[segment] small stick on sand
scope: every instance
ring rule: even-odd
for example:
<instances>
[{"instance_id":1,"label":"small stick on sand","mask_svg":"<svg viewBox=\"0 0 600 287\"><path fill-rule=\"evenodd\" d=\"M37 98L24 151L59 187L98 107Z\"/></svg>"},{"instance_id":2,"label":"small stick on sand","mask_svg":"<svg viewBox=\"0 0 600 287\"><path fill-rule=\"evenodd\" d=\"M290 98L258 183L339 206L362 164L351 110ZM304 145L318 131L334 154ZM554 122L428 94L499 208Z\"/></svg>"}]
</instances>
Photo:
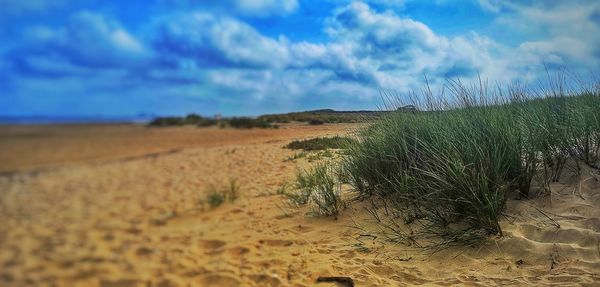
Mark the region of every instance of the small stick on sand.
<instances>
[{"instance_id":1,"label":"small stick on sand","mask_svg":"<svg viewBox=\"0 0 600 287\"><path fill-rule=\"evenodd\" d=\"M354 287L355 286L353 281L352 278L348 277L318 277L317 280L317 282L333 282L345 284L350 287Z\"/></svg>"}]
</instances>

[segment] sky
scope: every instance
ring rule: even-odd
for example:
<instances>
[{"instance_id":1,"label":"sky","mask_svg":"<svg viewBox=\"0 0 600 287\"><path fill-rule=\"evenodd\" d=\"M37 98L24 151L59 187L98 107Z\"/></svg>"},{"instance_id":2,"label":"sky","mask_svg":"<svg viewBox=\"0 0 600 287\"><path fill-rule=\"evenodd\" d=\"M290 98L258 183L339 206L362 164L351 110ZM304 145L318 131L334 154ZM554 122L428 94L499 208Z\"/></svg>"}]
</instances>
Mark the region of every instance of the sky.
<instances>
[{"instance_id":1,"label":"sky","mask_svg":"<svg viewBox=\"0 0 600 287\"><path fill-rule=\"evenodd\" d=\"M585 78L596 74L600 63L600 0L374 0L366 1L324 0L127 0L0 0L0 116L129 116L143 113L157 115L181 115L194 112L204 115L253 115L327 108L342 110L375 109L382 105L380 89L389 89L401 94L423 88L426 78L433 87L441 87L447 79L460 79L467 82L482 78L494 83L533 83L544 80L549 72L566 69Z\"/></svg>"}]
</instances>

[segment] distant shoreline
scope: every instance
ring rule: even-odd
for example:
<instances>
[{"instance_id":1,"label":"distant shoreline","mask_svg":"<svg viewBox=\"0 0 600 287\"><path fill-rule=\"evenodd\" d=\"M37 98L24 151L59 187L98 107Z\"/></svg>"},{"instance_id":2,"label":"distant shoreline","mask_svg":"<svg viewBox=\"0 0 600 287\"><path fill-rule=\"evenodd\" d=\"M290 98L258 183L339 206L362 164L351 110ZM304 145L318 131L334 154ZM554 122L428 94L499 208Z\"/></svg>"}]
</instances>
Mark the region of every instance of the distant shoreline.
<instances>
[{"instance_id":1,"label":"distant shoreline","mask_svg":"<svg viewBox=\"0 0 600 287\"><path fill-rule=\"evenodd\" d=\"M37 116L13 117L6 117L0 116L0 125L70 125L103 124L146 124L154 118L152 117L59 117Z\"/></svg>"},{"instance_id":2,"label":"distant shoreline","mask_svg":"<svg viewBox=\"0 0 600 287\"><path fill-rule=\"evenodd\" d=\"M0 116L0 125L69 125L92 124L147 124L156 119L165 118L183 118L186 116L161 116L149 114L141 114L136 116L51 116L36 115L26 116ZM237 116L239 118L263 119L269 122L307 121L318 119L328 123L335 122L354 122L365 117L376 117L387 111L366 110L344 111L338 111L331 109L320 109L313 110L275 114L265 114L257 116ZM236 118L236 116L230 116L222 118ZM206 117L209 119L216 119L216 117Z\"/></svg>"}]
</instances>

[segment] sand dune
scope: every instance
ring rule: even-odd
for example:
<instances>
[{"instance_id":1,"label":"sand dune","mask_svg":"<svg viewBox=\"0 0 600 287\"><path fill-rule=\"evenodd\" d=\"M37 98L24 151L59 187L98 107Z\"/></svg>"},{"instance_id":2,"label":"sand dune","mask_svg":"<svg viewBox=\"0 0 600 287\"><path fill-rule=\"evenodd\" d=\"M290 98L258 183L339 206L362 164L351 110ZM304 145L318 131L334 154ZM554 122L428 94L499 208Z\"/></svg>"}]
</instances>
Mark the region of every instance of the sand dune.
<instances>
[{"instance_id":1,"label":"sand dune","mask_svg":"<svg viewBox=\"0 0 600 287\"><path fill-rule=\"evenodd\" d=\"M293 178L296 169L309 164L305 159L286 161L294 152L281 147L293 139L350 132L355 126L331 125L316 127L290 125L278 130L163 129L123 126L36 128L3 128L0 147L0 198L0 286L337 286L332 283L316 283L318 276L349 276L360 286L402 286L425 285L458 286L523 285L597 286L600 281L600 185L598 171L584 170L582 178L568 178L554 185L552 194L529 200L509 200L508 216L502 223L504 235L476 248L452 248L429 255L416 248L391 244L365 236L355 226L354 222L368 222L370 218L359 202L352 202L338 219L306 216L306 210L290 208L276 192L277 188ZM212 209L201 203L210 185L223 186L234 178L240 184L241 199Z\"/></svg>"}]
</instances>

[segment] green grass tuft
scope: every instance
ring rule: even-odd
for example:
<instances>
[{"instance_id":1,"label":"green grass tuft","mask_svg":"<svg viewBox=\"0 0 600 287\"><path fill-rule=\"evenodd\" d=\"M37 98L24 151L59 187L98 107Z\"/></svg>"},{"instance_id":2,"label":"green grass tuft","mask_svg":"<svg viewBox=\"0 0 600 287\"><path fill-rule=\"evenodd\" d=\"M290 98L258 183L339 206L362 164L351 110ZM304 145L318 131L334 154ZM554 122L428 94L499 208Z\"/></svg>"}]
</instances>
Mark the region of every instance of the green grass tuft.
<instances>
[{"instance_id":1,"label":"green grass tuft","mask_svg":"<svg viewBox=\"0 0 600 287\"><path fill-rule=\"evenodd\" d=\"M206 198L206 202L208 203L211 208L215 208L226 202L234 203L239 197L239 186L235 179L231 179L228 186L220 189L218 189L212 185L208 188L208 194Z\"/></svg>"},{"instance_id":2,"label":"green grass tuft","mask_svg":"<svg viewBox=\"0 0 600 287\"><path fill-rule=\"evenodd\" d=\"M311 169L307 170L299 171L296 178L296 192L287 194L287 198L294 204L298 206L300 205L311 204L313 214L321 216L337 216L345 205L341 197L341 185L336 175L337 170L324 163L320 163Z\"/></svg>"},{"instance_id":3,"label":"green grass tuft","mask_svg":"<svg viewBox=\"0 0 600 287\"><path fill-rule=\"evenodd\" d=\"M215 208L219 206L225 202L225 195L221 192L215 189L211 189L207 197L206 201L209 205L211 208Z\"/></svg>"},{"instance_id":4,"label":"green grass tuft","mask_svg":"<svg viewBox=\"0 0 600 287\"><path fill-rule=\"evenodd\" d=\"M312 151L330 149L344 149L350 147L354 141L353 139L346 137L334 136L336 137L319 137L311 139L301 140L296 140L291 142L287 145L285 147L289 149L301 149L307 151Z\"/></svg>"}]
</instances>

